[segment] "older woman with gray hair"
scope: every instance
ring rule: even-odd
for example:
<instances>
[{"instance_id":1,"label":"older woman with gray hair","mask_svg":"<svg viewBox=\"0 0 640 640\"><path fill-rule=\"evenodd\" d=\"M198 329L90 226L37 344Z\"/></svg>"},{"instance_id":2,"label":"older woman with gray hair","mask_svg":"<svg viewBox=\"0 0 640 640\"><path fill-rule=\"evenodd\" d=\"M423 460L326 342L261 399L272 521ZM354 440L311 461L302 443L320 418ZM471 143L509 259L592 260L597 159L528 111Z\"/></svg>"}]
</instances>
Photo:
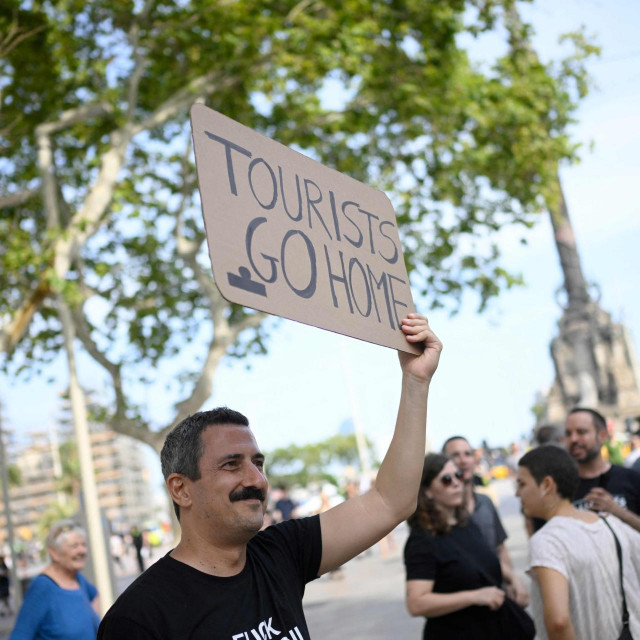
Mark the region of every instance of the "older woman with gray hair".
<instances>
[{"instance_id":1,"label":"older woman with gray hair","mask_svg":"<svg viewBox=\"0 0 640 640\"><path fill-rule=\"evenodd\" d=\"M58 640L95 640L99 623L98 591L79 571L84 567L87 554L86 534L78 524L71 520L62 520L52 526L47 537L47 546L51 562L39 575L34 578L26 594L15 625L9 640L33 640L37 639Z\"/></svg>"}]
</instances>

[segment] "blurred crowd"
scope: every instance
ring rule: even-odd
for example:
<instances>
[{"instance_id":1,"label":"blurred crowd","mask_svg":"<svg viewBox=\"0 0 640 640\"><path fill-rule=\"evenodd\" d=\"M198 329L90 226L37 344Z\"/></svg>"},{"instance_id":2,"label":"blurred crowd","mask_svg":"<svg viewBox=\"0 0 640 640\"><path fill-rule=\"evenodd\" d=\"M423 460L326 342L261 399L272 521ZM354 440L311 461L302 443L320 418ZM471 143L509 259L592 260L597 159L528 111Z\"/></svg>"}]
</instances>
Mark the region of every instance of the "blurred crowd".
<instances>
[{"instance_id":1,"label":"blurred crowd","mask_svg":"<svg viewBox=\"0 0 640 640\"><path fill-rule=\"evenodd\" d=\"M408 613L425 618L425 637L436 638L551 638L618 638L618 628L638 634L640 623L640 467L640 429L619 436L596 410L581 408L571 411L564 425L541 425L529 438L510 443L507 447L490 447L486 441L474 449L464 435L452 435L445 442L440 453L429 453L425 458L417 509L408 522L410 532L404 550L407 584L406 596ZM87 638L95 636L99 622L98 593L81 573L87 557L86 532L72 520L53 524L45 542L33 540L16 548L19 566L33 568L31 584L11 638L31 638L37 629L66 638L80 624ZM268 495L262 529L284 521L318 515L375 487L376 472L358 474L348 467L338 486L327 481L305 486L277 484ZM107 543L116 576L142 573L172 546L174 540L169 523L148 523L112 530ZM515 483L530 544L529 583L514 568L505 544L507 535L497 510L498 503L492 481L507 478ZM0 555L0 617L14 614L10 596L10 554ZM380 555L388 555L398 548L392 531L377 543ZM341 566L328 571L330 580L343 577ZM68 615L50 614L61 606ZM83 594L79 601L69 594Z\"/></svg>"}]
</instances>

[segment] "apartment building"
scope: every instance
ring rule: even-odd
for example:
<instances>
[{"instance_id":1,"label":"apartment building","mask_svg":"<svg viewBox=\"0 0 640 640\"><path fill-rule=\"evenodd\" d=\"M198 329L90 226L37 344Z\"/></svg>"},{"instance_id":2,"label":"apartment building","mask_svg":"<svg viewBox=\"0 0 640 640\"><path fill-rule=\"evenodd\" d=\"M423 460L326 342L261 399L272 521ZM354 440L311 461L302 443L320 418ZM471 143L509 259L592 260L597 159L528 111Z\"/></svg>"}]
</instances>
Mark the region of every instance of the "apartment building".
<instances>
[{"instance_id":1,"label":"apartment building","mask_svg":"<svg viewBox=\"0 0 640 640\"><path fill-rule=\"evenodd\" d=\"M93 425L90 436L92 454L100 507L105 518L116 531L126 531L134 524L141 525L155 516L155 510L152 489L142 444L136 440L116 433L98 425ZM28 540L35 535L38 522L48 507L57 502L64 503L70 500L70 494L62 489L71 488L73 493L80 493L80 477L67 469L64 473L58 445L71 440L71 433L59 434L53 431L30 434L29 441L11 452L10 461L19 467L22 477L22 484L9 489L15 538ZM4 544L7 535L4 505L0 507L0 545Z\"/></svg>"}]
</instances>

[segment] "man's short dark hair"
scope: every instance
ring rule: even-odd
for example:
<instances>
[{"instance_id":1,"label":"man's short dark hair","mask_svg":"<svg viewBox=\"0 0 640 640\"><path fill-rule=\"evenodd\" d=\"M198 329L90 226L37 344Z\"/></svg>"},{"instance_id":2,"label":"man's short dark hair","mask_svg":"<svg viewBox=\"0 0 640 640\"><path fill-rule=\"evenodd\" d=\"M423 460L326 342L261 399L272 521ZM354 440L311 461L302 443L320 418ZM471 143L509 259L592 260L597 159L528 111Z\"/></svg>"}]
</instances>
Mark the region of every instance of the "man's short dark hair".
<instances>
[{"instance_id":1,"label":"man's short dark hair","mask_svg":"<svg viewBox=\"0 0 640 640\"><path fill-rule=\"evenodd\" d=\"M593 424L597 432L604 430L607 430L607 426L606 419L599 412L595 410L590 408L580 407L575 407L569 411L569 415L579 412L585 412L591 415Z\"/></svg>"},{"instance_id":2,"label":"man's short dark hair","mask_svg":"<svg viewBox=\"0 0 640 640\"><path fill-rule=\"evenodd\" d=\"M550 476L556 482L558 495L572 501L580 481L577 462L565 449L554 446L544 446L530 450L518 462L519 466L528 469L538 485L542 482L545 477Z\"/></svg>"},{"instance_id":3,"label":"man's short dark hair","mask_svg":"<svg viewBox=\"0 0 640 640\"><path fill-rule=\"evenodd\" d=\"M562 431L556 425L550 424L543 425L538 428L535 434L535 440L539 446L549 444L556 444L561 442L563 437Z\"/></svg>"},{"instance_id":4,"label":"man's short dark hair","mask_svg":"<svg viewBox=\"0 0 640 640\"><path fill-rule=\"evenodd\" d=\"M194 481L200 479L199 461L203 453L202 432L210 426L226 424L249 426L249 420L242 414L226 407L219 407L212 410L199 412L188 417L176 425L169 433L166 438L160 454L162 472L165 480L173 473L179 473ZM174 501L174 510L179 521L179 507Z\"/></svg>"},{"instance_id":5,"label":"man's short dark hair","mask_svg":"<svg viewBox=\"0 0 640 640\"><path fill-rule=\"evenodd\" d=\"M456 435L449 437L444 443L441 450L444 455L446 447L449 443L455 440L460 439L464 441L471 447L470 443L469 442L466 437L459 435Z\"/></svg>"}]
</instances>

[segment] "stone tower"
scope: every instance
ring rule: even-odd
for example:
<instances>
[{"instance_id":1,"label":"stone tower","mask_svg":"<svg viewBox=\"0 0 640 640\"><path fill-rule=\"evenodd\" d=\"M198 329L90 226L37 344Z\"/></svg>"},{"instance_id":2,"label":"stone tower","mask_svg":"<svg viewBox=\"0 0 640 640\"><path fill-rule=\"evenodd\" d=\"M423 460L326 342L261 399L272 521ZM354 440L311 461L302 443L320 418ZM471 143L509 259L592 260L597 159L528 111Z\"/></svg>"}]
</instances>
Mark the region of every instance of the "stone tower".
<instances>
[{"instance_id":1,"label":"stone tower","mask_svg":"<svg viewBox=\"0 0 640 640\"><path fill-rule=\"evenodd\" d=\"M606 417L613 420L618 431L624 430L626 420L640 417L640 372L630 335L622 324L614 323L609 313L601 308L594 288L588 286L583 273L573 231L559 180L559 204L550 215L564 279L563 290L567 298L558 325L558 334L551 342L550 349L555 371L555 380L547 398L546 415L540 418L550 422L562 423L568 411L575 406L585 406L597 409Z\"/></svg>"}]
</instances>

